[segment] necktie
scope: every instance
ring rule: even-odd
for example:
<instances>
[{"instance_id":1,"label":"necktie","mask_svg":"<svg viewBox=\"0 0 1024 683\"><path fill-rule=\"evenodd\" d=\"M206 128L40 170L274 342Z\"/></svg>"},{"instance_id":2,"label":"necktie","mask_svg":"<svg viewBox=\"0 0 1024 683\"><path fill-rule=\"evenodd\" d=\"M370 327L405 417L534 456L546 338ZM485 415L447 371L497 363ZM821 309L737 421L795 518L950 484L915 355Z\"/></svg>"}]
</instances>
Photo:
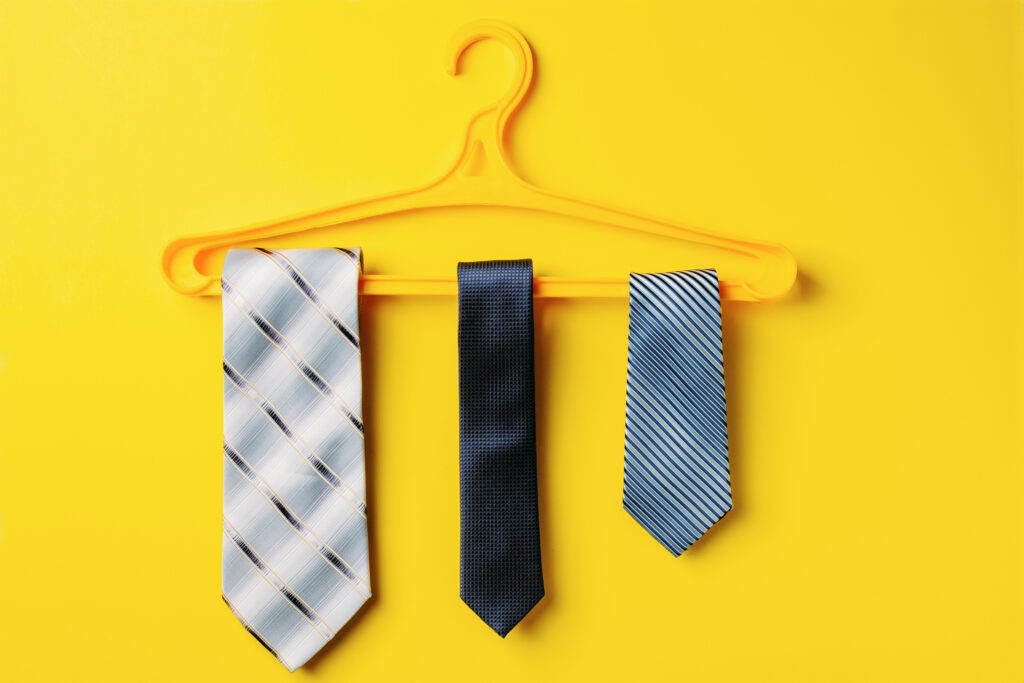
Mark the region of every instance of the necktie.
<instances>
[{"instance_id":1,"label":"necktie","mask_svg":"<svg viewBox=\"0 0 1024 683\"><path fill-rule=\"evenodd\" d=\"M539 539L535 433L532 264L531 260L464 263L458 265L461 546L461 599L503 638L544 595Z\"/></svg>"},{"instance_id":2,"label":"necktie","mask_svg":"<svg viewBox=\"0 0 1024 683\"><path fill-rule=\"evenodd\" d=\"M307 662L352 616L370 596L361 413L361 376L357 295L361 256L357 249L301 249L291 250L241 249L228 252L223 271L224 473L222 574L224 599L247 630L291 671Z\"/></svg>"},{"instance_id":3,"label":"necktie","mask_svg":"<svg viewBox=\"0 0 1024 683\"><path fill-rule=\"evenodd\" d=\"M714 269L656 274L631 274L630 296L623 505L627 512L675 556L680 555L732 507L728 463L721 318L718 278Z\"/></svg>"}]
</instances>

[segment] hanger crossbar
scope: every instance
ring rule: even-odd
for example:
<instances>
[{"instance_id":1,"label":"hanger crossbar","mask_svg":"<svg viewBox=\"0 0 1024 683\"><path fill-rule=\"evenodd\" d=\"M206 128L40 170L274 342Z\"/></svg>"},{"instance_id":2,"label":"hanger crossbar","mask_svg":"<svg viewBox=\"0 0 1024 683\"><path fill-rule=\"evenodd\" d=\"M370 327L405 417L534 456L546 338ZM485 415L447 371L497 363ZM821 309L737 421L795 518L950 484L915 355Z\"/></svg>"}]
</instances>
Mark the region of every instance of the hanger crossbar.
<instances>
[{"instance_id":1,"label":"hanger crossbar","mask_svg":"<svg viewBox=\"0 0 1024 683\"><path fill-rule=\"evenodd\" d=\"M458 292L456 278L394 276L375 274L365 274L360 277L359 293L368 296L456 296ZM534 278L533 290L535 298L628 298L629 292L628 280L612 279L570 279L543 276ZM744 287L721 282L720 290L722 301L757 301Z\"/></svg>"}]
</instances>

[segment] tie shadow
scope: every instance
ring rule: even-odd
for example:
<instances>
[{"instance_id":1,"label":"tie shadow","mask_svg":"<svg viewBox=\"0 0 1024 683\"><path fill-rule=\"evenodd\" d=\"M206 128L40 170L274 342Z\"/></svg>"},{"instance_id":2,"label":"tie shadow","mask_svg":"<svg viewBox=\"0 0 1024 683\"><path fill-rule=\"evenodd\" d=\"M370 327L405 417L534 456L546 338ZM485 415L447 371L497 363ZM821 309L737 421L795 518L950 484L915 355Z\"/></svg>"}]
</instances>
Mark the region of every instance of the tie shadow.
<instances>
[{"instance_id":1,"label":"tie shadow","mask_svg":"<svg viewBox=\"0 0 1024 683\"><path fill-rule=\"evenodd\" d=\"M747 393L744 368L748 318L746 312L751 303L727 303L723 304L723 349L726 384L726 395L729 463L733 508L684 552L685 557L698 557L703 554L705 546L722 542L721 537L728 537L732 529L746 517L748 507L745 503L745 481L743 463L748 453L745 431L735 427L743 420L752 397ZM752 304L757 305L786 306L805 302L817 292L816 282L804 273L800 271L793 289L782 301L770 304Z\"/></svg>"},{"instance_id":2,"label":"tie shadow","mask_svg":"<svg viewBox=\"0 0 1024 683\"><path fill-rule=\"evenodd\" d=\"M545 595L512 631L530 635L543 629L545 613L556 603L557 585L550 580L557 557L550 518L557 513L555 502L556 498L548 472L552 460L550 423L557 411L550 401L553 369L549 349L557 331L554 319L558 308L572 303L559 299L535 299L534 304L535 344L535 386L537 462L542 568L545 579ZM740 424L751 399L746 390L743 369L748 322L745 313L748 304L725 303L723 307L723 350L725 361L727 413L730 426ZM734 507L684 553L688 557L701 557L710 536L712 547L746 516L743 467L748 449L743 431L733 427L729 432L730 477ZM364 297L361 303L361 346L363 358L363 412L369 424L376 424L378 362L375 354L378 317L375 312L384 301L375 297ZM326 657L341 657L346 647L347 634L358 627L372 612L378 592L374 584L374 593L361 608L303 668L314 673L323 666ZM374 428L367 428L364 446L368 510L372 510L378 491L378 484ZM795 305L815 296L818 288L814 280L801 271L793 292L773 306ZM371 511L367 519L371 584L378 556L378 536ZM453 594L451 600L459 600L458 594Z\"/></svg>"},{"instance_id":3,"label":"tie shadow","mask_svg":"<svg viewBox=\"0 0 1024 683\"><path fill-rule=\"evenodd\" d=\"M552 347L550 341L556 332L553 317L556 308L567 302L557 299L534 299L535 393L538 495L542 571L544 578L545 595L509 634L531 633L542 628L544 614L555 604L556 585L550 579L556 557L550 515L557 514L554 505L555 497L548 474L551 458L549 417L553 415L553 407L550 402L552 379L551 354L544 351Z\"/></svg>"},{"instance_id":4,"label":"tie shadow","mask_svg":"<svg viewBox=\"0 0 1024 683\"><path fill-rule=\"evenodd\" d=\"M325 659L336 657L342 659L349 633L354 630L370 615L377 600L378 587L374 581L374 570L377 565L378 553L378 540L373 512L378 490L378 467L376 453L377 398L375 388L379 386L376 350L379 346L376 342L379 318L376 312L383 302L380 297L360 297L360 349L362 360L363 402L363 418L367 428L364 434L364 459L366 490L368 555L370 573L371 595L360 608L302 668L314 673L325 664Z\"/></svg>"}]
</instances>

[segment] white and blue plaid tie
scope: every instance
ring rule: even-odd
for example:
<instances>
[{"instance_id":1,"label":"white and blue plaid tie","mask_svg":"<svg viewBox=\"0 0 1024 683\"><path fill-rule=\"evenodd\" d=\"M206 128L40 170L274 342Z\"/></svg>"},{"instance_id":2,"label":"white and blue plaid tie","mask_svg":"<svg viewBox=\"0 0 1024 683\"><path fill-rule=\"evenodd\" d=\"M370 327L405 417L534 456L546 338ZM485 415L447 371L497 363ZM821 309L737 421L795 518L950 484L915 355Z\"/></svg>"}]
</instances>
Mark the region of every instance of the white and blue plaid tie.
<instances>
[{"instance_id":1,"label":"white and blue plaid tie","mask_svg":"<svg viewBox=\"0 0 1024 683\"><path fill-rule=\"evenodd\" d=\"M370 596L366 518L358 311L359 251L346 249L230 250L223 269L224 474L222 579L224 599L247 629L291 671L308 661L353 615Z\"/></svg>"},{"instance_id":2,"label":"white and blue plaid tie","mask_svg":"<svg viewBox=\"0 0 1024 683\"><path fill-rule=\"evenodd\" d=\"M677 557L732 508L728 457L719 282L714 269L656 274L631 274L623 507L652 535Z\"/></svg>"}]
</instances>

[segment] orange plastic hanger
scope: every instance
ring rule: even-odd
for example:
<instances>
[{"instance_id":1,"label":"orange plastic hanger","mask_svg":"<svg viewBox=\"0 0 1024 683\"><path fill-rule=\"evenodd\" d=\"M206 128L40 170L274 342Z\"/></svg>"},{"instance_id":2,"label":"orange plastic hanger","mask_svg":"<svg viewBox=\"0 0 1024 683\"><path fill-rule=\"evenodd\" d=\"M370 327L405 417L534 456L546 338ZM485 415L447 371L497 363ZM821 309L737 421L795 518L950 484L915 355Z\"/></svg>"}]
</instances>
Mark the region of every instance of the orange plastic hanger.
<instances>
[{"instance_id":1,"label":"orange plastic hanger","mask_svg":"<svg viewBox=\"0 0 1024 683\"><path fill-rule=\"evenodd\" d=\"M266 223L183 237L168 243L162 257L162 269L171 287L187 295L219 295L219 276L201 273L196 264L198 258L211 250L284 235L336 226L367 218L427 208L470 206L503 207L541 211L708 245L753 259L761 266L756 279L720 283L723 300L756 301L775 299L788 292L796 277L796 263L788 249L776 244L732 239L563 196L534 187L516 174L508 160L504 143L509 120L528 92L533 76L533 54L526 40L518 31L497 21L475 21L463 27L452 39L448 52L449 73L456 76L464 50L480 40L495 39L510 49L515 59L517 74L512 87L498 102L476 115L469 124L462 152L453 167L436 180L420 187L331 207ZM359 291L365 295L455 295L457 290L455 277L426 278L363 274ZM534 280L536 297L628 297L628 280L586 280L539 277Z\"/></svg>"}]
</instances>

